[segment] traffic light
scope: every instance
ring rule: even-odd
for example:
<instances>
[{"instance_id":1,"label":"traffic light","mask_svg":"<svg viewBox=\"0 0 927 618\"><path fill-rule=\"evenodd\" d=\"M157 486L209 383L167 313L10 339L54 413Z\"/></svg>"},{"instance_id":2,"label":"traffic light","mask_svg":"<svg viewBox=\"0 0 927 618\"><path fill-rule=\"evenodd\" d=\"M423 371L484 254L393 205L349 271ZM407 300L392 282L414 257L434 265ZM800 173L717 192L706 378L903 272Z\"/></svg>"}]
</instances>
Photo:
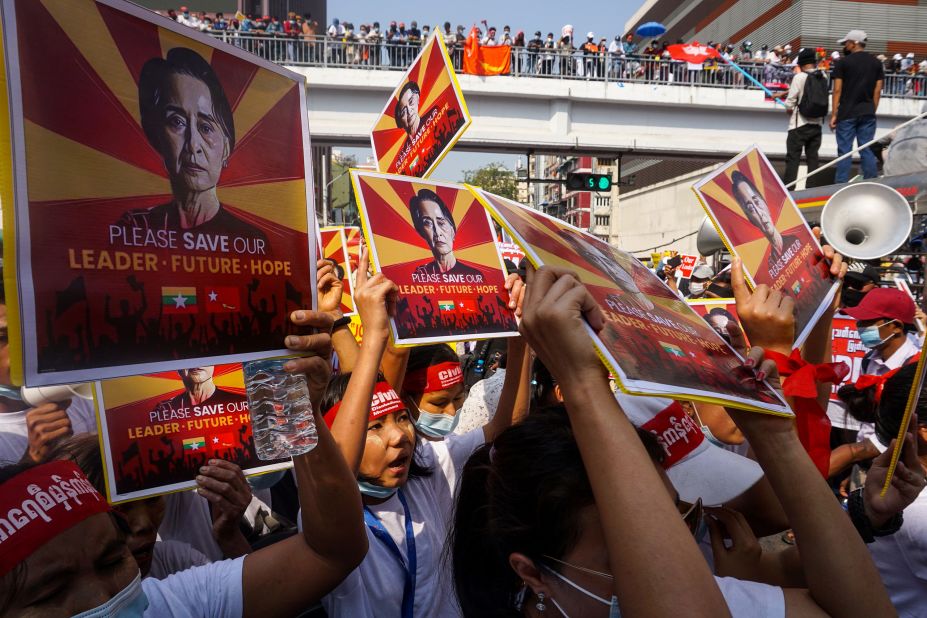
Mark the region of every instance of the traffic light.
<instances>
[{"instance_id":1,"label":"traffic light","mask_svg":"<svg viewBox=\"0 0 927 618\"><path fill-rule=\"evenodd\" d=\"M598 192L605 191L609 191L612 185L611 174L581 173L567 173L566 184L568 189L574 191L594 191Z\"/></svg>"}]
</instances>

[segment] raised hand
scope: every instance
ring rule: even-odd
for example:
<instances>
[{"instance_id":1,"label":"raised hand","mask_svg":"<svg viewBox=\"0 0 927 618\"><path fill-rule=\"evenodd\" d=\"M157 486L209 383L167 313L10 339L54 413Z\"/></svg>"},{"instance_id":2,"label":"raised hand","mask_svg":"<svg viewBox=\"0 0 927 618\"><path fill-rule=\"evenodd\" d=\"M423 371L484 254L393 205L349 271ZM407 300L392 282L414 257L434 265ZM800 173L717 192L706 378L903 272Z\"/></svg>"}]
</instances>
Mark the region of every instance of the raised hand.
<instances>
[{"instance_id":1,"label":"raised hand","mask_svg":"<svg viewBox=\"0 0 927 618\"><path fill-rule=\"evenodd\" d=\"M323 260L319 259L317 263L317 279L318 301L319 311L332 314L333 318L337 319L342 316L341 309L341 302L343 294L343 282L337 277L333 264L328 260Z\"/></svg>"},{"instance_id":2,"label":"raised hand","mask_svg":"<svg viewBox=\"0 0 927 618\"><path fill-rule=\"evenodd\" d=\"M52 444L59 439L72 435L73 431L70 419L65 411L70 406L70 399L63 402L46 403L26 411L25 419L27 428L28 444L24 459L39 462L43 460Z\"/></svg>"},{"instance_id":3,"label":"raised hand","mask_svg":"<svg viewBox=\"0 0 927 618\"><path fill-rule=\"evenodd\" d=\"M228 558L247 553L247 543L240 530L240 521L252 499L252 492L239 466L233 463L219 459L211 459L206 466L202 466L196 478L197 492L210 502L213 525L213 536Z\"/></svg>"},{"instance_id":4,"label":"raised hand","mask_svg":"<svg viewBox=\"0 0 927 618\"><path fill-rule=\"evenodd\" d=\"M863 494L863 503L866 514L873 528L880 528L894 516L913 503L927 485L927 479L918 459L915 434L909 431L905 434L903 450L895 469L891 483L885 496L880 495L886 478L891 459L897 440L893 440L889 448L873 460L864 485ZM912 425L916 431L917 419L915 414L912 419Z\"/></svg>"},{"instance_id":5,"label":"raised hand","mask_svg":"<svg viewBox=\"0 0 927 618\"><path fill-rule=\"evenodd\" d=\"M731 271L731 282L738 316L751 345L758 346L787 355L791 353L795 332L794 300L790 297L772 289L767 285L761 284L751 293L746 283L742 261L739 257L732 260Z\"/></svg>"}]
</instances>

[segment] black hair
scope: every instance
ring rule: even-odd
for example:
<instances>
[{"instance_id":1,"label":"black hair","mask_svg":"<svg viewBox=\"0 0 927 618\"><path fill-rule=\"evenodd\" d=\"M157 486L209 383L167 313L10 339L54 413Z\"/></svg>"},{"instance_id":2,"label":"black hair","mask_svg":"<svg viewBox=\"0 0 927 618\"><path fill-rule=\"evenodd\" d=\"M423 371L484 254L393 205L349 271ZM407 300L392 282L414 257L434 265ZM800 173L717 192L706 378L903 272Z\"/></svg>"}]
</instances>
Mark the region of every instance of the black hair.
<instances>
[{"instance_id":1,"label":"black hair","mask_svg":"<svg viewBox=\"0 0 927 618\"><path fill-rule=\"evenodd\" d=\"M909 396L914 383L916 371L916 364L911 363L903 367L895 374L885 381L875 421L875 431L878 438L884 445L890 445L891 441L897 438ZM927 426L927 396L924 385L922 386L915 412L918 416L918 426Z\"/></svg>"},{"instance_id":2,"label":"black hair","mask_svg":"<svg viewBox=\"0 0 927 618\"><path fill-rule=\"evenodd\" d=\"M734 196L738 204L743 208L742 202L737 194L736 189L737 185L741 183L746 183L758 196L760 193L755 184L741 172L738 170L733 172L731 179L731 185Z\"/></svg>"},{"instance_id":3,"label":"black hair","mask_svg":"<svg viewBox=\"0 0 927 618\"><path fill-rule=\"evenodd\" d=\"M486 444L472 454L462 471L449 542L455 589L464 616L511 617L522 615L515 609L515 598L524 584L508 563L510 554L520 552L538 563L546 556L561 558L573 548L583 532L580 517L583 508L595 504L591 486L564 406L560 404L538 409L520 423L504 430L492 444ZM637 431L652 458L657 464L662 450L654 437L646 432Z\"/></svg>"},{"instance_id":4,"label":"black hair","mask_svg":"<svg viewBox=\"0 0 927 618\"><path fill-rule=\"evenodd\" d=\"M173 75L187 75L203 82L209 90L216 119L228 142L229 155L233 151L235 143L235 134L232 110L218 77L208 62L196 52L188 48L178 47L170 50L165 58L153 58L145 62L140 73L138 89L140 113L142 127L149 142L155 149L159 151L159 137L162 120L163 93L169 77Z\"/></svg>"},{"instance_id":5,"label":"black hair","mask_svg":"<svg viewBox=\"0 0 927 618\"><path fill-rule=\"evenodd\" d=\"M320 409L323 415L343 398L352 374L349 372L333 376L329 381L320 403ZM423 464L419 459L420 451L418 447L419 443L418 432L415 432L413 456L409 466L409 471L408 478L411 479L417 477L426 477L432 475L432 470ZM377 381L384 381L385 377L378 372ZM362 478L361 480L371 480Z\"/></svg>"},{"instance_id":6,"label":"black hair","mask_svg":"<svg viewBox=\"0 0 927 618\"><path fill-rule=\"evenodd\" d=\"M96 434L84 433L71 436L56 442L46 456L45 461L65 460L73 462L80 467L90 482L98 492L105 496L106 491L102 460L98 436Z\"/></svg>"},{"instance_id":7,"label":"black hair","mask_svg":"<svg viewBox=\"0 0 927 618\"><path fill-rule=\"evenodd\" d=\"M401 101L404 94L410 90L414 92L415 94L420 96L420 87L415 81L409 81L402 87L397 96L395 106L394 104L393 116L398 126L400 115L400 111Z\"/></svg>"},{"instance_id":8,"label":"black hair","mask_svg":"<svg viewBox=\"0 0 927 618\"><path fill-rule=\"evenodd\" d=\"M410 212L415 230L422 236L425 237L422 216L419 209L420 204L425 201L430 201L437 204L447 220L456 232L456 224L450 211L447 207L444 202L435 192L428 189L420 189L416 195L412 197L409 203Z\"/></svg>"},{"instance_id":9,"label":"black hair","mask_svg":"<svg viewBox=\"0 0 927 618\"><path fill-rule=\"evenodd\" d=\"M731 313L725 309L721 307L716 307L711 309L706 317L706 318L714 316L721 316L735 322L738 320L734 317Z\"/></svg>"},{"instance_id":10,"label":"black hair","mask_svg":"<svg viewBox=\"0 0 927 618\"><path fill-rule=\"evenodd\" d=\"M838 388L837 393L838 398L846 405L846 411L847 415L863 423L874 423L877 418L878 405L876 401L876 386L871 386L864 389L857 389L853 383L849 383Z\"/></svg>"},{"instance_id":11,"label":"black hair","mask_svg":"<svg viewBox=\"0 0 927 618\"><path fill-rule=\"evenodd\" d=\"M539 357L534 360L532 369L531 392L530 402L532 409L538 409L550 404L548 400L552 395L556 382L552 375Z\"/></svg>"}]
</instances>

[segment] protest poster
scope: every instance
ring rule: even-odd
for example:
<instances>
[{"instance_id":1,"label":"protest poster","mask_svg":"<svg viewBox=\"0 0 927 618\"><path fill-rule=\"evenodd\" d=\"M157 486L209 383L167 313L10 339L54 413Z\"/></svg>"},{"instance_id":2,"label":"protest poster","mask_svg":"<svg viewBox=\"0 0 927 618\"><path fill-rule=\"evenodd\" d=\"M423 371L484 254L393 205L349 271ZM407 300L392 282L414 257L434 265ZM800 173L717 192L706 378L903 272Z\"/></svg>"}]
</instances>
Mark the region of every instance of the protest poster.
<instances>
[{"instance_id":1,"label":"protest poster","mask_svg":"<svg viewBox=\"0 0 927 618\"><path fill-rule=\"evenodd\" d=\"M2 0L3 34L12 140L14 198L3 207L7 264L14 265L17 319L11 322L11 335L22 344L22 355L13 358L15 377L32 386L162 371L188 366L254 359L284 353L283 339L288 330L287 310L315 299L315 228L304 77L123 0L77 0L48 2Z\"/></svg>"},{"instance_id":2,"label":"protest poster","mask_svg":"<svg viewBox=\"0 0 927 618\"><path fill-rule=\"evenodd\" d=\"M342 299L340 309L345 316L353 315L355 311L353 303L353 279L350 264L350 259L348 254L345 234L343 228L332 227L321 229L321 252L323 259L333 260L340 271L340 279L342 283Z\"/></svg>"},{"instance_id":3,"label":"protest poster","mask_svg":"<svg viewBox=\"0 0 927 618\"><path fill-rule=\"evenodd\" d=\"M475 193L497 221L509 231L535 267L546 265L566 267L574 271L598 303L605 317L606 325L598 335L589 328L594 345L622 391L638 395L654 395L728 405L749 410L791 416L788 405L765 382L757 386L740 383L747 375L739 355L696 313L636 258L565 222L474 187Z\"/></svg>"},{"instance_id":4,"label":"protest poster","mask_svg":"<svg viewBox=\"0 0 927 618\"><path fill-rule=\"evenodd\" d=\"M680 278L689 279L694 269L698 262L699 256L682 254L680 257L682 261L678 271Z\"/></svg>"},{"instance_id":5,"label":"protest poster","mask_svg":"<svg viewBox=\"0 0 927 618\"><path fill-rule=\"evenodd\" d=\"M851 369L840 384L834 384L831 391L830 400L836 402L841 402L836 393L841 386L855 383L859 377L861 372L862 360L869 350L862 344L858 332L855 319L839 312L833 317L832 330L832 362L845 362Z\"/></svg>"},{"instance_id":6,"label":"protest poster","mask_svg":"<svg viewBox=\"0 0 927 618\"><path fill-rule=\"evenodd\" d=\"M382 273L399 286L397 316L391 320L392 337L397 345L458 341L518 335L514 314L508 307L509 297L505 287L506 271L494 239L492 224L482 205L467 188L454 184L420 180L407 177L352 170L351 174L367 245L374 270Z\"/></svg>"},{"instance_id":7,"label":"protest poster","mask_svg":"<svg viewBox=\"0 0 927 618\"><path fill-rule=\"evenodd\" d=\"M358 263L360 254L360 246L362 238L362 234L360 228L356 226L344 226L346 241L346 247L348 254L351 273L355 273L358 267Z\"/></svg>"},{"instance_id":8,"label":"protest poster","mask_svg":"<svg viewBox=\"0 0 927 618\"><path fill-rule=\"evenodd\" d=\"M708 324L721 338L730 344L730 337L727 331L727 324L732 321L743 331L737 313L735 300L731 298L700 298L685 300L693 310L705 320Z\"/></svg>"},{"instance_id":9,"label":"protest poster","mask_svg":"<svg viewBox=\"0 0 927 618\"><path fill-rule=\"evenodd\" d=\"M99 432L101 440L108 499L115 503L193 488L198 469L210 458L220 458L239 465L247 476L288 468L291 464L289 458L271 462L259 460L254 449L250 416L241 367L239 363L199 367L98 381L96 387Z\"/></svg>"},{"instance_id":10,"label":"protest poster","mask_svg":"<svg viewBox=\"0 0 927 618\"><path fill-rule=\"evenodd\" d=\"M821 248L778 175L765 156L757 147L753 146L695 184L693 189L723 241L732 254L742 258L748 282L752 286L764 284L795 299L796 325L795 348L801 345L824 311L828 311L839 282L829 274L830 265L823 255Z\"/></svg>"},{"instance_id":11,"label":"protest poster","mask_svg":"<svg viewBox=\"0 0 927 618\"><path fill-rule=\"evenodd\" d=\"M517 244L512 242L500 242L499 245L500 252L503 258L512 261L517 267L525 255L525 254Z\"/></svg>"},{"instance_id":12,"label":"protest poster","mask_svg":"<svg viewBox=\"0 0 927 618\"><path fill-rule=\"evenodd\" d=\"M371 143L378 171L382 172L427 178L468 127L471 119L443 40L437 30L413 62L386 103L372 130Z\"/></svg>"}]
</instances>

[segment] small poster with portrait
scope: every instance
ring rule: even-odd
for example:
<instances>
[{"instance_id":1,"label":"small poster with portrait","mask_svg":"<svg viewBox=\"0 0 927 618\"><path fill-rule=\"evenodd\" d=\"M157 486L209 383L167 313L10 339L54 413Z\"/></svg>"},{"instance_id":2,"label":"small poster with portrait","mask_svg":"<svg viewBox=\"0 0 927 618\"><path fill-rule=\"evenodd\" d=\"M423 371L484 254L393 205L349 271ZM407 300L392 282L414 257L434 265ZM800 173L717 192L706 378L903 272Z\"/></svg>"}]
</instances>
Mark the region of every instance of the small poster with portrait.
<instances>
[{"instance_id":1,"label":"small poster with portrait","mask_svg":"<svg viewBox=\"0 0 927 618\"><path fill-rule=\"evenodd\" d=\"M354 279L350 265L350 258L348 254L344 227L329 227L320 229L321 238L320 245L322 258L334 262L336 273L342 285L342 297L340 309L344 316L354 315L355 311L353 300L353 283Z\"/></svg>"},{"instance_id":2,"label":"small poster with portrait","mask_svg":"<svg viewBox=\"0 0 927 618\"><path fill-rule=\"evenodd\" d=\"M442 37L436 28L435 33L422 49L390 97L372 129L371 142L378 172L427 178L472 122Z\"/></svg>"},{"instance_id":3,"label":"small poster with portrait","mask_svg":"<svg viewBox=\"0 0 927 618\"><path fill-rule=\"evenodd\" d=\"M506 270L494 238L492 223L482 205L466 187L454 184L420 180L408 177L352 170L351 174L367 245L374 270L382 273L400 288L396 316L391 321L392 336L397 346L514 336L518 334L514 312L508 307L509 295L505 288Z\"/></svg>"},{"instance_id":4,"label":"small poster with portrait","mask_svg":"<svg viewBox=\"0 0 927 618\"><path fill-rule=\"evenodd\" d=\"M732 298L699 298L699 299L686 299L687 304L699 315L703 317L706 322L721 338L730 343L731 339L727 329L728 324L732 322L743 331L742 325L740 324L736 309L736 301Z\"/></svg>"},{"instance_id":5,"label":"small poster with portrait","mask_svg":"<svg viewBox=\"0 0 927 618\"><path fill-rule=\"evenodd\" d=\"M824 311L828 311L839 284L829 271L830 266L811 230L773 167L758 147L754 146L693 185L693 189L730 253L742 259L748 282L752 287L764 284L794 299L796 316L796 348L802 344Z\"/></svg>"},{"instance_id":6,"label":"small poster with portrait","mask_svg":"<svg viewBox=\"0 0 927 618\"><path fill-rule=\"evenodd\" d=\"M363 235L360 228L356 226L345 226L344 228L346 247L349 259L349 264L352 274L356 272L358 265L360 253L360 247Z\"/></svg>"},{"instance_id":7,"label":"small poster with portrait","mask_svg":"<svg viewBox=\"0 0 927 618\"><path fill-rule=\"evenodd\" d=\"M225 459L241 467L246 476L291 468L291 460L266 461L257 459L241 363L187 368L181 370L97 381L98 424L101 440L108 500L113 503L135 500L196 487L195 478L200 467L211 458Z\"/></svg>"},{"instance_id":8,"label":"small poster with portrait","mask_svg":"<svg viewBox=\"0 0 927 618\"><path fill-rule=\"evenodd\" d=\"M765 383L756 383L743 366L743 360L725 340L652 272L634 257L563 221L479 189L473 189L495 220L508 230L535 267L547 265L568 268L575 273L597 302L605 318L605 327L598 334L588 327L593 343L621 390L630 394L670 397L676 399L701 401L785 416L792 415L785 401Z\"/></svg>"},{"instance_id":9,"label":"small poster with portrait","mask_svg":"<svg viewBox=\"0 0 927 618\"><path fill-rule=\"evenodd\" d=\"M14 379L35 386L172 370L195 364L238 362L283 354L289 311L314 305L316 237L304 77L124 0L72 0L64 1L2 0L3 42L12 144L12 177L0 174L4 217L7 294L16 312L12 319Z\"/></svg>"}]
</instances>

